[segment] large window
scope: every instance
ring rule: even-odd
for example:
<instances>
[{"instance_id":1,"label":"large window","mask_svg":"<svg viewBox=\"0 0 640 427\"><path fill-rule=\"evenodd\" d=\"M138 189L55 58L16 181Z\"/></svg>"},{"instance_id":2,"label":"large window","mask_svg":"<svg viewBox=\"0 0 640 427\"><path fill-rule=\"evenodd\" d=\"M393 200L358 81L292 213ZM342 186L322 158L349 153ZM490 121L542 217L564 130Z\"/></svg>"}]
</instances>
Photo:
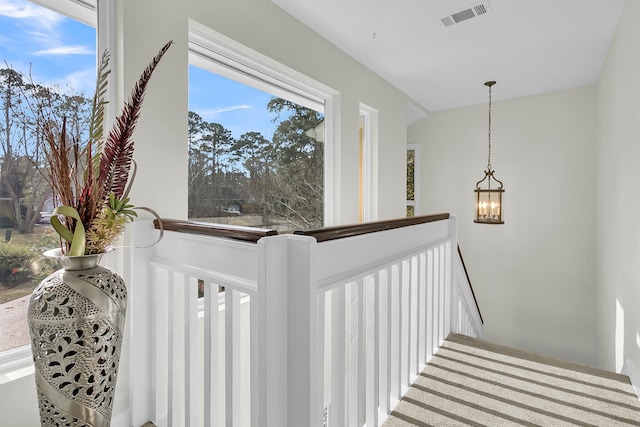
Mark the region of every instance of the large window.
<instances>
[{"instance_id":1,"label":"large window","mask_svg":"<svg viewBox=\"0 0 640 427\"><path fill-rule=\"evenodd\" d=\"M407 168L406 191L406 217L412 217L416 215L417 200L417 196L419 193L419 145L415 143L407 144Z\"/></svg>"},{"instance_id":2,"label":"large window","mask_svg":"<svg viewBox=\"0 0 640 427\"><path fill-rule=\"evenodd\" d=\"M218 44L192 35L189 80L189 218L197 220L276 229L282 232L319 227L325 225L325 103L322 97L303 89L292 80L281 75L275 76L276 70L253 63L251 58L235 52L235 58L229 58L229 51L222 55Z\"/></svg>"},{"instance_id":3,"label":"large window","mask_svg":"<svg viewBox=\"0 0 640 427\"><path fill-rule=\"evenodd\" d=\"M45 170L37 166L44 162L37 147L38 135L32 131L27 101L31 95L27 88L32 82L52 89L56 97L50 101L66 112L69 128L74 127L81 135L85 119L82 111L88 111L88 96L92 95L95 83L96 33L92 27L26 0L5 0L0 3L0 131L0 352L28 345L26 308L31 291L40 280L59 266L41 257L42 250L58 244L51 231L48 221L54 202L44 176ZM82 9L81 19L86 22L89 15L96 12L69 1L59 0L54 2L42 0L38 3L55 5L58 11L68 10L73 14Z\"/></svg>"}]
</instances>

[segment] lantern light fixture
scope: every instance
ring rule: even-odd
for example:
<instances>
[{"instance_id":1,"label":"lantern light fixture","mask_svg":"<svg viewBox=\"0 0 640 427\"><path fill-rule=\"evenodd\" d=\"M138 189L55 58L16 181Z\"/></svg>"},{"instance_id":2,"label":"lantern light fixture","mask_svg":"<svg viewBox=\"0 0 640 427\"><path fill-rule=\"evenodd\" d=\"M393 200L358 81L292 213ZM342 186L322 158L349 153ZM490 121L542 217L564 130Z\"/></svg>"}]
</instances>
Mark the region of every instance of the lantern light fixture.
<instances>
[{"instance_id":1,"label":"lantern light fixture","mask_svg":"<svg viewBox=\"0 0 640 427\"><path fill-rule=\"evenodd\" d=\"M491 104L492 86L497 83L494 81L489 81L483 84L489 88L488 129L488 160L487 167L484 178L477 182L475 190L475 215L474 222L482 224L504 224L503 217L503 198L504 190L502 182L494 176L494 171L491 164Z\"/></svg>"}]
</instances>

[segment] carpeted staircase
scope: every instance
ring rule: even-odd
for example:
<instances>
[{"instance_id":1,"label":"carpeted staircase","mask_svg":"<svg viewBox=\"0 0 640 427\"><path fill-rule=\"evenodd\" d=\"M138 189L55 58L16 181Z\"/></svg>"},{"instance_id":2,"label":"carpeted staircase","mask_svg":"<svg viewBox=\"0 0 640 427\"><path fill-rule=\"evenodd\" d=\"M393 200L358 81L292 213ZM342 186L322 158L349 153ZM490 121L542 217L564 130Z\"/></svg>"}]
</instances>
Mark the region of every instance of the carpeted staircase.
<instances>
[{"instance_id":1,"label":"carpeted staircase","mask_svg":"<svg viewBox=\"0 0 640 427\"><path fill-rule=\"evenodd\" d=\"M491 426L592 426L597 427L640 426L640 401L627 377L578 364L566 362L494 344L460 335L450 335L385 422L382 427L415 426Z\"/></svg>"}]
</instances>

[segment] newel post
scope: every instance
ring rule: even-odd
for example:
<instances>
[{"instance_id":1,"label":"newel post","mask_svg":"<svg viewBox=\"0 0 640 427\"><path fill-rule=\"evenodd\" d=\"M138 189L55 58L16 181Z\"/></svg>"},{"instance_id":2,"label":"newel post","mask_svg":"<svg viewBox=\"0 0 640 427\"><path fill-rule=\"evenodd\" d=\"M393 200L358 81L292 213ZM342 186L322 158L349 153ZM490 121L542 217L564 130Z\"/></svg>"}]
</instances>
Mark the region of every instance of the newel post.
<instances>
[{"instance_id":1,"label":"newel post","mask_svg":"<svg viewBox=\"0 0 640 427\"><path fill-rule=\"evenodd\" d=\"M446 336L450 333L458 333L458 301L458 283L456 275L457 270L458 248L458 240L457 219L455 215L450 215L449 220L449 230L450 242L449 261L447 266L449 278L447 286L448 292L450 312L449 323L445 325L446 330L444 335Z\"/></svg>"},{"instance_id":2,"label":"newel post","mask_svg":"<svg viewBox=\"0 0 640 427\"><path fill-rule=\"evenodd\" d=\"M317 364L317 309L315 286L316 276L314 258L316 240L310 237L293 235L281 235L261 239L259 243L262 253L259 266L259 288L260 300L265 302L261 307L261 318L256 326L265 332L260 334L259 348L264 350L259 359L259 371L262 378L260 389L260 418L266 420L266 426L286 426L293 427L319 425L316 421L323 419L320 411L315 408L318 398L312 387L319 380L314 368Z\"/></svg>"},{"instance_id":3,"label":"newel post","mask_svg":"<svg viewBox=\"0 0 640 427\"><path fill-rule=\"evenodd\" d=\"M129 351L129 393L131 417L131 425L139 425L155 418L156 378L154 374L157 357L167 357L156 351L154 335L158 326L152 320L155 314L156 290L154 285L150 266L156 247L140 249L127 249L130 253L128 276L129 308L127 314L128 333ZM143 246L142 242L148 242L150 236L154 236L154 229L152 221L135 221L130 227L127 244Z\"/></svg>"}]
</instances>

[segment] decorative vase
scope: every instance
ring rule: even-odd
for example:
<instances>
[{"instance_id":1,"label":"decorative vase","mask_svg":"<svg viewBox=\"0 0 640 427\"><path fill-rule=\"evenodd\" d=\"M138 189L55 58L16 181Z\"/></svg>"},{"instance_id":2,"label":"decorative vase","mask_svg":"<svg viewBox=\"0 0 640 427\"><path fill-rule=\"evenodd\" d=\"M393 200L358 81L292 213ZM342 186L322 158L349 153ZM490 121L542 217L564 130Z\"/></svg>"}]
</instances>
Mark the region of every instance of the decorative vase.
<instances>
[{"instance_id":1,"label":"decorative vase","mask_svg":"<svg viewBox=\"0 0 640 427\"><path fill-rule=\"evenodd\" d=\"M28 309L28 321L35 368L35 375L41 422L42 426L97 427L110 426L112 408L123 334L127 295L125 283L118 274L98 264L103 254L73 257L61 256L60 249L45 252L46 256L58 258L64 267L43 280L32 293Z\"/></svg>"}]
</instances>

